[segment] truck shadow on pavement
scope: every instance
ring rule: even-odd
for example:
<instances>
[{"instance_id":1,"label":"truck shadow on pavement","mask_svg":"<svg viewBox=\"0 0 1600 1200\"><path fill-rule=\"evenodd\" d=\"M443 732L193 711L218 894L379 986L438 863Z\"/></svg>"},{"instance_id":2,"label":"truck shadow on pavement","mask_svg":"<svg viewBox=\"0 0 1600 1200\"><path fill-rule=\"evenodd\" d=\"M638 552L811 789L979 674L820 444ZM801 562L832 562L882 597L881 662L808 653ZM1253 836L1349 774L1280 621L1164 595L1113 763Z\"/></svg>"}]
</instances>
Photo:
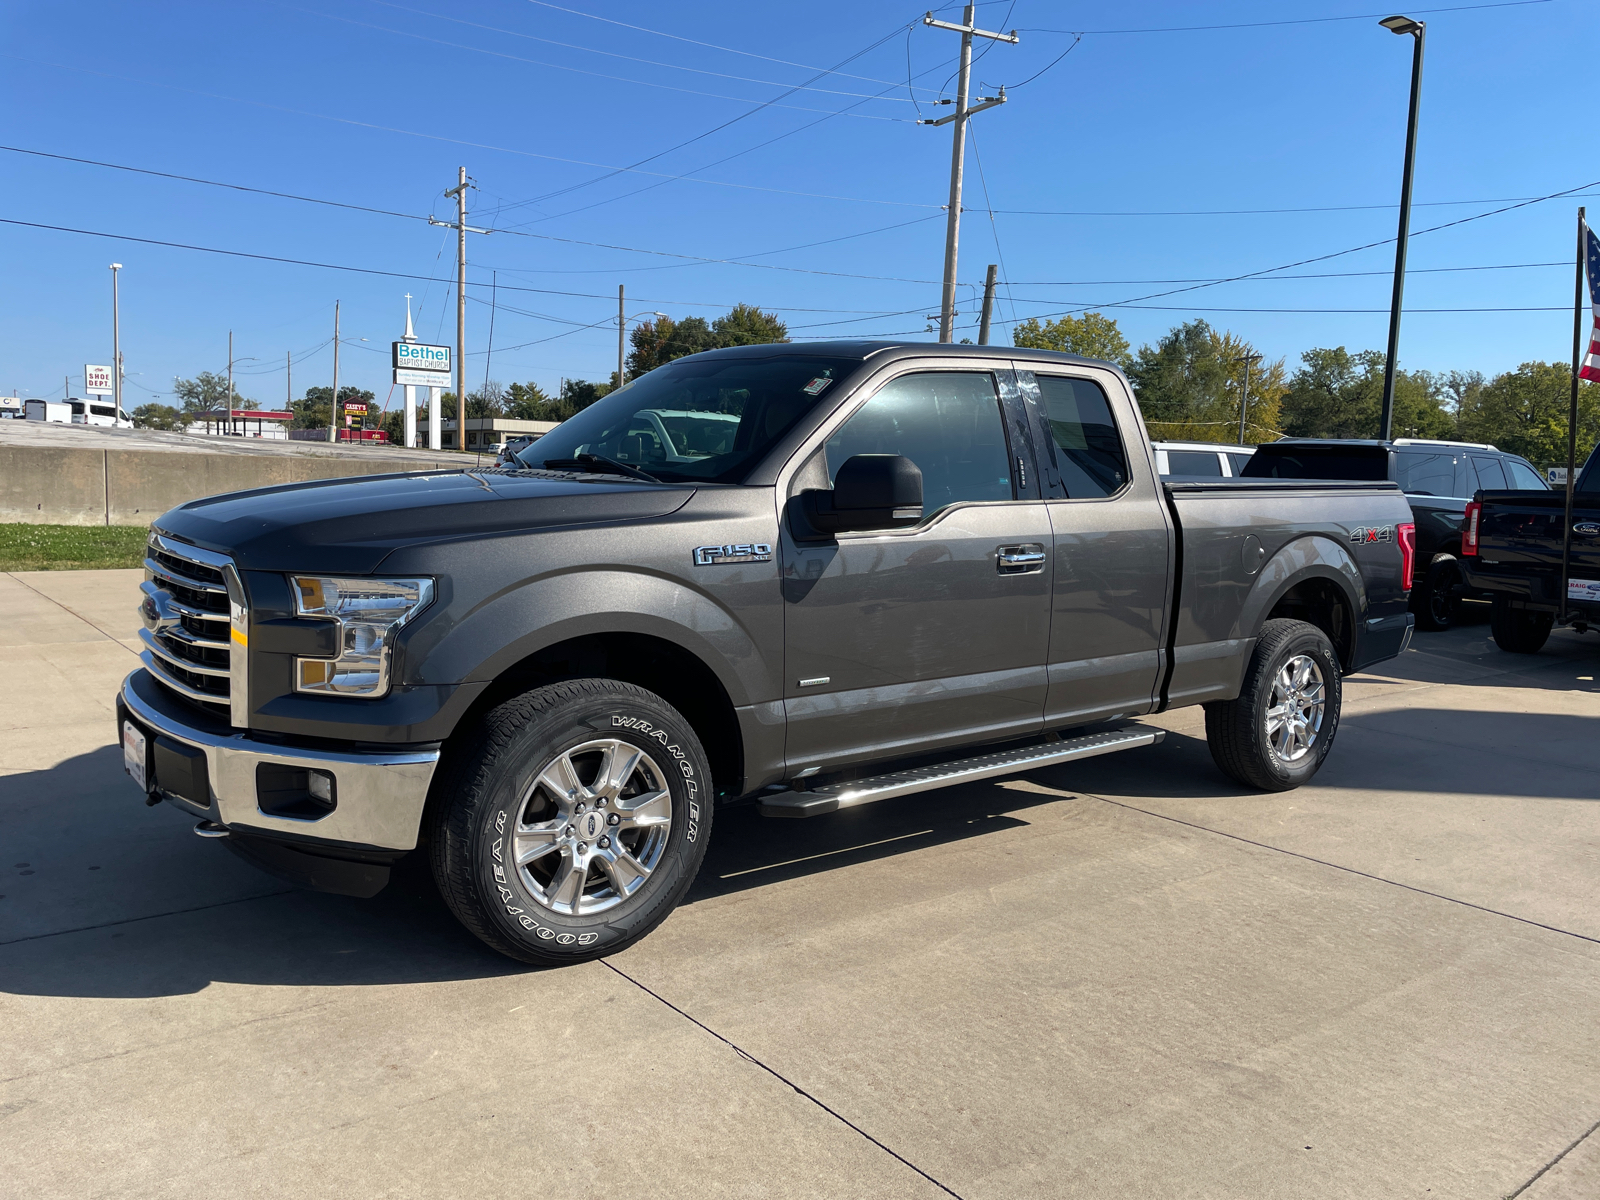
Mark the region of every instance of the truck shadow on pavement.
<instances>
[{"instance_id":1,"label":"truck shadow on pavement","mask_svg":"<svg viewBox=\"0 0 1600 1200\"><path fill-rule=\"evenodd\" d=\"M299 891L251 868L216 843L191 837L188 818L167 808L145 809L122 776L117 748L105 747L48 769L0 777L0 838L8 860L0 865L0 993L135 998L198 993L214 982L313 987L388 985L519 975L531 970L483 948L447 911L417 855L400 864L388 889L371 901ZM1101 795L1129 800L1212 799L1247 805L1270 799L1243 791L1215 769L1203 738L1174 733L1156 747L918 795L809 820L767 819L750 804L720 811L704 867L686 904L974 839L1027 825L1031 809ZM1345 721L1329 762L1311 787L1324 792L1342 789L1600 800L1600 784L1583 763L1600 730L1600 717L1424 708L1358 715Z\"/></svg>"}]
</instances>

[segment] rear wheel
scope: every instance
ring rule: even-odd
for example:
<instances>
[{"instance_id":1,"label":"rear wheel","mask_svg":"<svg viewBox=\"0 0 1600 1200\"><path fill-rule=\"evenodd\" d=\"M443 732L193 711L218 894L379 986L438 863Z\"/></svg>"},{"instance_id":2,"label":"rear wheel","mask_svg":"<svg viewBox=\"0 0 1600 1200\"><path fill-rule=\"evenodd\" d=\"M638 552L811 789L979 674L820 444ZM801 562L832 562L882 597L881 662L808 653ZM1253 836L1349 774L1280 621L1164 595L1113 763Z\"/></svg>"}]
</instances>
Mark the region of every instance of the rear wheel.
<instances>
[{"instance_id":1,"label":"rear wheel","mask_svg":"<svg viewBox=\"0 0 1600 1200\"><path fill-rule=\"evenodd\" d=\"M435 879L448 906L469 930L500 953L538 965L563 965L608 955L643 937L665 919L687 891L703 859L711 828L710 776L703 751L689 723L658 696L630 684L592 678L541 687L498 706L452 751L432 820L430 842Z\"/></svg>"},{"instance_id":2,"label":"rear wheel","mask_svg":"<svg viewBox=\"0 0 1600 1200\"><path fill-rule=\"evenodd\" d=\"M1491 617L1491 631L1496 644L1504 651L1521 654L1535 654L1545 645L1553 626L1553 614L1515 608L1502 598L1495 597Z\"/></svg>"},{"instance_id":3,"label":"rear wheel","mask_svg":"<svg viewBox=\"0 0 1600 1200\"><path fill-rule=\"evenodd\" d=\"M1330 748L1339 723L1342 690L1340 669L1332 644L1322 630L1305 622L1276 618L1264 624L1247 669L1239 697L1231 701L1205 704L1207 741L1216 765L1232 779L1247 786L1268 791L1290 790L1306 782L1318 771Z\"/></svg>"},{"instance_id":4,"label":"rear wheel","mask_svg":"<svg viewBox=\"0 0 1600 1200\"><path fill-rule=\"evenodd\" d=\"M1424 631L1447 631L1455 622L1463 579L1459 564L1455 559L1445 558L1431 564L1420 586L1412 594L1412 610L1415 614L1417 629Z\"/></svg>"}]
</instances>

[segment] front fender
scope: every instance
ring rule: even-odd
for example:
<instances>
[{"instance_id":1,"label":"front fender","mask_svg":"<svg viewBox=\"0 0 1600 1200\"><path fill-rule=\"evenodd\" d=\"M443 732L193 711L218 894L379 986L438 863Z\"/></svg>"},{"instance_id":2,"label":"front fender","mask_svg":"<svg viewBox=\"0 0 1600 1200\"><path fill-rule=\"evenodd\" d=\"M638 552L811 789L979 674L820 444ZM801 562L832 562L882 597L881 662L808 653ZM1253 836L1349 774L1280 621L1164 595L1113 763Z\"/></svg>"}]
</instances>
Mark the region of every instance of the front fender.
<instances>
[{"instance_id":1,"label":"front fender","mask_svg":"<svg viewBox=\"0 0 1600 1200\"><path fill-rule=\"evenodd\" d=\"M781 693L774 665L768 662L754 633L734 615L733 607L670 577L643 572L597 568L571 570L531 579L488 597L440 631L418 664L423 676L419 682L490 681L518 662L551 645L587 635L609 633L643 634L671 642L695 656L716 675L735 707L776 699ZM774 580L765 579L765 589L775 591ZM755 612L768 607L757 602Z\"/></svg>"}]
</instances>

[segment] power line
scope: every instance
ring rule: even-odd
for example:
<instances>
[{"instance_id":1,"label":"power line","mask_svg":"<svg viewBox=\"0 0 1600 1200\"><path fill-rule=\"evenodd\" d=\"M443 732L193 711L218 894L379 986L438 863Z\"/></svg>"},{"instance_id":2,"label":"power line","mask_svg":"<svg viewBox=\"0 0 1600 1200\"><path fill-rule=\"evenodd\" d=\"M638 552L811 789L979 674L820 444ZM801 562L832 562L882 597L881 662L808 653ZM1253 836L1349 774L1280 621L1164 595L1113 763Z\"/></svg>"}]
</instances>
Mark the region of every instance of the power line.
<instances>
[{"instance_id":1,"label":"power line","mask_svg":"<svg viewBox=\"0 0 1600 1200\"><path fill-rule=\"evenodd\" d=\"M515 208L544 202L599 183L626 171L636 170L646 164L668 155L713 135L775 104L798 89L798 86L782 93L771 101L760 103L748 111L673 146L662 150L637 161L626 168L618 168L584 182L568 186L545 194L512 204L506 208ZM842 66L863 56L884 43L898 32L898 26L895 31L847 57L833 68L819 72L806 82L808 84L814 82ZM698 171L707 169L754 150L791 134L784 134L753 147L725 157L713 163L695 169ZM827 113L822 118L800 128L809 128L840 113ZM865 99L838 112L847 114L866 103ZM555 215L560 216L571 215L576 212L582 212L597 205L592 204L582 208ZM626 197L615 197L611 199L620 199ZM553 216L542 219L555 219ZM599 203L606 203L611 201L603 201ZM626 195L638 194L634 192ZM651 190L648 188L639 190Z\"/></svg>"},{"instance_id":2,"label":"power line","mask_svg":"<svg viewBox=\"0 0 1600 1200\"><path fill-rule=\"evenodd\" d=\"M1222 282L1216 278L1178 278L1172 279L1042 281L1005 281L1011 286L1024 287L1047 286L1151 285ZM1571 266L1567 261L1502 264L1491 264L1428 268L1408 268L1406 274L1443 273ZM1267 278L1255 279L1250 282L1274 282L1282 280L1299 280L1380 276L1392 276L1392 270L1370 270L1365 271L1307 273L1288 275L1275 275Z\"/></svg>"},{"instance_id":3,"label":"power line","mask_svg":"<svg viewBox=\"0 0 1600 1200\"><path fill-rule=\"evenodd\" d=\"M649 59L547 38L398 4L388 0L368 0L372 3L402 11L485 31L642 64L666 68L741 82L748 82L768 86L789 87L780 81L760 79L691 67L680 63ZM824 94L857 97L865 94L802 85L799 90L816 91Z\"/></svg>"},{"instance_id":4,"label":"power line","mask_svg":"<svg viewBox=\"0 0 1600 1200\"><path fill-rule=\"evenodd\" d=\"M916 208L935 208L932 204L830 195L730 181L721 181L622 167L417 131L304 110L156 81L119 75L78 66L26 58L19 55L0 52L1 58L122 82L150 86L187 94L366 129L470 148L616 172L630 172L660 178L668 182L685 181L744 190L796 196L802 198Z\"/></svg>"},{"instance_id":5,"label":"power line","mask_svg":"<svg viewBox=\"0 0 1600 1200\"><path fill-rule=\"evenodd\" d=\"M719 45L620 21L565 7L543 0L526 0L528 3L620 27L742 56L813 71L824 70L814 66ZM839 74L845 77L881 84L891 82L877 78L850 74L831 67L824 72ZM890 86L898 87L897 83Z\"/></svg>"},{"instance_id":6,"label":"power line","mask_svg":"<svg viewBox=\"0 0 1600 1200\"><path fill-rule=\"evenodd\" d=\"M603 73L546 61L527 58L504 52L448 41L422 34L397 29L334 14L286 6L300 13L464 51L608 80L745 104L759 104L763 107L773 106L808 112L827 112L831 110L779 104L775 101L761 102L742 97L724 95ZM865 119L909 122L911 118L899 118L869 114L849 114ZM802 85L785 91L786 96L803 89Z\"/></svg>"},{"instance_id":7,"label":"power line","mask_svg":"<svg viewBox=\"0 0 1600 1200\"><path fill-rule=\"evenodd\" d=\"M1071 30L1035 28L1018 31L1074 36L1093 35L1111 35L1228 30L1380 19L1389 13L1375 13L1224 24L1089 30ZM1515 7L1548 3L1552 0L1498 0L1500 2L1416 10L1410 10L1419 15Z\"/></svg>"}]
</instances>

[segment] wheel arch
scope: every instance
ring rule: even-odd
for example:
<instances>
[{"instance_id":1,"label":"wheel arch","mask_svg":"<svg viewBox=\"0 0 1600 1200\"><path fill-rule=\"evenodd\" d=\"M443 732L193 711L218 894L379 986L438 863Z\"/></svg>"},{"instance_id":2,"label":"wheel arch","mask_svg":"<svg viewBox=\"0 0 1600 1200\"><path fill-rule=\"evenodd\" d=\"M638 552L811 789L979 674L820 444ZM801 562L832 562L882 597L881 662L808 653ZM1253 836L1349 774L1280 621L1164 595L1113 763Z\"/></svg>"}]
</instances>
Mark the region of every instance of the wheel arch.
<instances>
[{"instance_id":1,"label":"wheel arch","mask_svg":"<svg viewBox=\"0 0 1600 1200\"><path fill-rule=\"evenodd\" d=\"M1322 535L1297 538L1280 549L1262 568L1240 614L1241 635L1256 638L1267 620L1279 617L1302 620L1322 630L1333 644L1341 666L1347 670L1357 657L1360 622L1367 609L1366 585L1351 555L1335 541Z\"/></svg>"}]
</instances>

